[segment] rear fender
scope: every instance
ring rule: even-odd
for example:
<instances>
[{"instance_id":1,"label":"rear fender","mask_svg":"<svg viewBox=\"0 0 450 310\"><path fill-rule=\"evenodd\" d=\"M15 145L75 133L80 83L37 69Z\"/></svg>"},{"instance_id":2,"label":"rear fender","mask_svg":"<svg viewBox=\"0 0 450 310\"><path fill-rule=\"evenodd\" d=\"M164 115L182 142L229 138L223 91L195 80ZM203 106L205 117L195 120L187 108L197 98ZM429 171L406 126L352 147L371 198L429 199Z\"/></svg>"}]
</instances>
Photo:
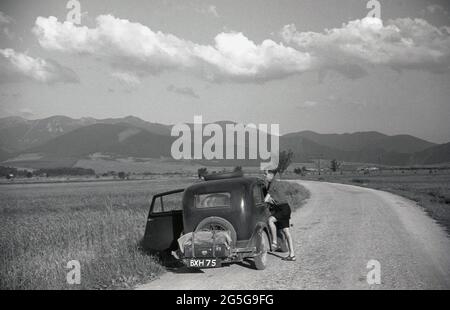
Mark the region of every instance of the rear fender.
<instances>
[{"instance_id":1,"label":"rear fender","mask_svg":"<svg viewBox=\"0 0 450 310\"><path fill-rule=\"evenodd\" d=\"M262 233L266 233L269 239L270 244L272 244L272 239L271 235L269 231L269 228L267 224L262 222L258 222L252 235L248 245L250 247L256 247L258 240L258 236Z\"/></svg>"}]
</instances>

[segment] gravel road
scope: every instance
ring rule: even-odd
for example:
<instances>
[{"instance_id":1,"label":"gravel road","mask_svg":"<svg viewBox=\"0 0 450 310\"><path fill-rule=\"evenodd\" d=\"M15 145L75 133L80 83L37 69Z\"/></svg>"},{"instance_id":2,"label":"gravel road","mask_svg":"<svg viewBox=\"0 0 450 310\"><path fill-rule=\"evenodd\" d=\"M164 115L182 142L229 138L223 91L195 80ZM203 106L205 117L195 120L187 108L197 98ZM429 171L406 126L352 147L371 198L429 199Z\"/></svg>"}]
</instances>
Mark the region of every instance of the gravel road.
<instances>
[{"instance_id":1,"label":"gravel road","mask_svg":"<svg viewBox=\"0 0 450 310\"><path fill-rule=\"evenodd\" d=\"M197 270L182 269L175 271L168 271L158 279L138 287L137 289L325 289L450 289L450 241L443 229L422 211L414 202L386 192L347 185L307 181L295 181L305 186L311 193L311 197L304 206L292 214L293 232L297 258L297 262L286 262L279 258L285 254L275 253L270 255L267 269L262 271L253 270L249 264L236 264L221 268ZM381 270L381 284L368 284L367 275L370 270L367 266L369 260L378 260Z\"/></svg>"}]
</instances>

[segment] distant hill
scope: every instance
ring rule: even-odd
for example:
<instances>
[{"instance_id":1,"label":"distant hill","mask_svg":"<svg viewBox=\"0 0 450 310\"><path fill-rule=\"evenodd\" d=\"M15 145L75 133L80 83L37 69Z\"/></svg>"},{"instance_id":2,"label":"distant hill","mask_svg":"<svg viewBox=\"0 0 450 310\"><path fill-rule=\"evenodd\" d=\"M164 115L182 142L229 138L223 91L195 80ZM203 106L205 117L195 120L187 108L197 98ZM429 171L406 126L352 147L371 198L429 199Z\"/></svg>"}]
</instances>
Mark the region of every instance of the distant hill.
<instances>
[{"instance_id":1,"label":"distant hill","mask_svg":"<svg viewBox=\"0 0 450 310\"><path fill-rule=\"evenodd\" d=\"M450 142L445 144L437 145L427 149L421 152L416 153L411 156L410 163L418 165L436 164L445 163L450 163Z\"/></svg>"},{"instance_id":2,"label":"distant hill","mask_svg":"<svg viewBox=\"0 0 450 310\"><path fill-rule=\"evenodd\" d=\"M366 149L378 148L387 151L385 152L408 153L420 152L436 144L408 135L398 135L390 136L377 132L362 132L339 134L321 134L310 131L301 131L303 132L292 133L284 135L285 138L298 137L305 138L318 144L343 151L360 151Z\"/></svg>"},{"instance_id":3,"label":"distant hill","mask_svg":"<svg viewBox=\"0 0 450 310\"><path fill-rule=\"evenodd\" d=\"M319 144L309 139L295 135L289 135L280 136L280 150L287 150L289 149L293 151L295 155L295 161L302 162L318 158L343 158L345 153L345 152L334 148Z\"/></svg>"},{"instance_id":4,"label":"distant hill","mask_svg":"<svg viewBox=\"0 0 450 310\"><path fill-rule=\"evenodd\" d=\"M146 157L158 158L170 154L170 149L172 142L170 137L154 134L140 128L134 127L124 123L117 124L95 124L74 130L66 134L53 139L37 147L27 149L27 153L39 153L48 156L70 157L85 156L98 152L114 154L123 156Z\"/></svg>"},{"instance_id":5,"label":"distant hill","mask_svg":"<svg viewBox=\"0 0 450 310\"><path fill-rule=\"evenodd\" d=\"M172 143L179 137L173 137L169 135L154 134L142 128L130 125L127 123L98 123L74 130L68 133L55 138L39 146L30 148L23 151L26 154L39 154L47 160L49 158L68 158L83 157L95 153L102 153L116 156L129 157L152 158L171 157L171 151ZM191 154L194 150L194 138L191 141ZM231 163L237 163L244 164L246 161L236 161L232 160ZM204 142L210 138L203 137ZM235 140L235 153L237 148Z\"/></svg>"},{"instance_id":6,"label":"distant hill","mask_svg":"<svg viewBox=\"0 0 450 310\"><path fill-rule=\"evenodd\" d=\"M9 117L0 119L0 147L5 151L11 152L23 149L22 139L26 134L31 127L27 120L19 117Z\"/></svg>"},{"instance_id":7,"label":"distant hill","mask_svg":"<svg viewBox=\"0 0 450 310\"><path fill-rule=\"evenodd\" d=\"M53 116L47 118L35 120L29 120L19 117L8 117L0 119L0 147L9 152L17 152L37 146L41 145L54 138L65 134L77 129L94 124L118 124L123 123L147 130L152 133L163 135L170 135L171 126L147 122L136 117L130 116L122 118L97 119L91 118L84 118L76 119L64 116Z\"/></svg>"},{"instance_id":8,"label":"distant hill","mask_svg":"<svg viewBox=\"0 0 450 310\"><path fill-rule=\"evenodd\" d=\"M0 161L6 160L6 159L10 157L10 154L4 150L0 148Z\"/></svg>"},{"instance_id":9,"label":"distant hill","mask_svg":"<svg viewBox=\"0 0 450 310\"><path fill-rule=\"evenodd\" d=\"M356 150L344 150L340 148L335 148L327 146L321 145L308 139L292 135L288 135L280 137L280 149L291 149L294 153L296 162L304 162L318 158L327 159L336 159L340 161L355 162L360 162L389 165L403 165L409 160L410 154L408 153L400 153L388 151L375 145Z\"/></svg>"},{"instance_id":10,"label":"distant hill","mask_svg":"<svg viewBox=\"0 0 450 310\"><path fill-rule=\"evenodd\" d=\"M148 122L141 119L137 117L132 116L128 116L123 118L113 118L94 120L97 122L95 123L117 124L123 123L131 125L135 127L141 128L146 130L152 133L160 135L165 135L170 136L172 125L167 125L156 123Z\"/></svg>"},{"instance_id":11,"label":"distant hill","mask_svg":"<svg viewBox=\"0 0 450 310\"><path fill-rule=\"evenodd\" d=\"M28 122L29 121L21 117L15 116L8 116L10 117L0 118L0 130L1 130L9 128Z\"/></svg>"},{"instance_id":12,"label":"distant hill","mask_svg":"<svg viewBox=\"0 0 450 310\"><path fill-rule=\"evenodd\" d=\"M53 117L35 120L28 120L17 117L0 118L0 143L1 147L10 152L14 152L24 150L34 146L40 145L54 138L67 133L75 129L94 123L95 121L89 118L74 119L64 116L51 116Z\"/></svg>"},{"instance_id":13,"label":"distant hill","mask_svg":"<svg viewBox=\"0 0 450 310\"><path fill-rule=\"evenodd\" d=\"M19 157L27 159L41 157L41 162L52 163L76 162L77 158L83 158L94 153L103 153L125 157L155 158L166 157L171 157L170 151L172 143L177 137L170 137L170 131L173 126L148 122L133 116L103 119L85 118L75 119L64 116L53 116L48 118L37 120L28 120L18 117L9 117L0 119L0 160ZM280 137L280 150L292 149L295 155L294 161L303 162L320 158L351 162L360 162L389 165L399 165L432 164L450 162L449 144L438 145L409 135L397 135L391 136L376 132L361 132L342 134L320 134L309 130L284 135ZM248 163L257 164L257 161L235 161L224 162L244 165ZM222 128L224 133L226 124L237 124L230 121L215 122ZM238 143L235 139L235 151ZM192 128L193 124L187 124Z\"/></svg>"}]
</instances>

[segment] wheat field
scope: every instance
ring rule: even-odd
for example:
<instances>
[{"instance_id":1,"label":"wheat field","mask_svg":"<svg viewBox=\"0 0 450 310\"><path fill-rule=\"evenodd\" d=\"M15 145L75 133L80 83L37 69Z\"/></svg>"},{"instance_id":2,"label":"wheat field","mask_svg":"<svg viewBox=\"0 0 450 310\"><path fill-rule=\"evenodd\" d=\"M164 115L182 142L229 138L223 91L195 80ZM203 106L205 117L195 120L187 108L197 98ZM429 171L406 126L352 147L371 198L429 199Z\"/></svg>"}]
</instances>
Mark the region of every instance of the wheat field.
<instances>
[{"instance_id":1,"label":"wheat field","mask_svg":"<svg viewBox=\"0 0 450 310\"><path fill-rule=\"evenodd\" d=\"M163 268L156 259L141 250L139 243L143 235L151 197L154 193L171 189L182 188L193 181L192 179L162 178L157 180L48 184L0 185L0 289L90 289L127 288L139 282L150 280L162 272ZM81 267L81 284L69 285L66 280L68 271L66 263L72 260L79 260Z\"/></svg>"}]
</instances>

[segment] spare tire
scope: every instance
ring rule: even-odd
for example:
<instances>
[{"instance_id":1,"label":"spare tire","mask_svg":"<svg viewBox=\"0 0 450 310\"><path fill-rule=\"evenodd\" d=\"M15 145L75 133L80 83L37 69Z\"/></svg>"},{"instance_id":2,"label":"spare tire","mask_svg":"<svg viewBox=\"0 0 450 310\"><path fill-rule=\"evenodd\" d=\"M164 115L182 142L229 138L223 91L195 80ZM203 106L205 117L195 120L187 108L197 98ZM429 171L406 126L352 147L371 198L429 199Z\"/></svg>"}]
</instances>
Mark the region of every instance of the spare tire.
<instances>
[{"instance_id":1,"label":"spare tire","mask_svg":"<svg viewBox=\"0 0 450 310\"><path fill-rule=\"evenodd\" d=\"M202 220L197 226L195 230L195 232L206 230L219 230L228 231L230 232L230 236L232 240L232 246L235 246L237 238L236 232L232 224L224 218L212 216L213 217L208 217Z\"/></svg>"},{"instance_id":2,"label":"spare tire","mask_svg":"<svg viewBox=\"0 0 450 310\"><path fill-rule=\"evenodd\" d=\"M234 178L243 177L244 175L242 171L236 171L232 172L216 173L204 175L204 177L205 181L216 180Z\"/></svg>"}]
</instances>

